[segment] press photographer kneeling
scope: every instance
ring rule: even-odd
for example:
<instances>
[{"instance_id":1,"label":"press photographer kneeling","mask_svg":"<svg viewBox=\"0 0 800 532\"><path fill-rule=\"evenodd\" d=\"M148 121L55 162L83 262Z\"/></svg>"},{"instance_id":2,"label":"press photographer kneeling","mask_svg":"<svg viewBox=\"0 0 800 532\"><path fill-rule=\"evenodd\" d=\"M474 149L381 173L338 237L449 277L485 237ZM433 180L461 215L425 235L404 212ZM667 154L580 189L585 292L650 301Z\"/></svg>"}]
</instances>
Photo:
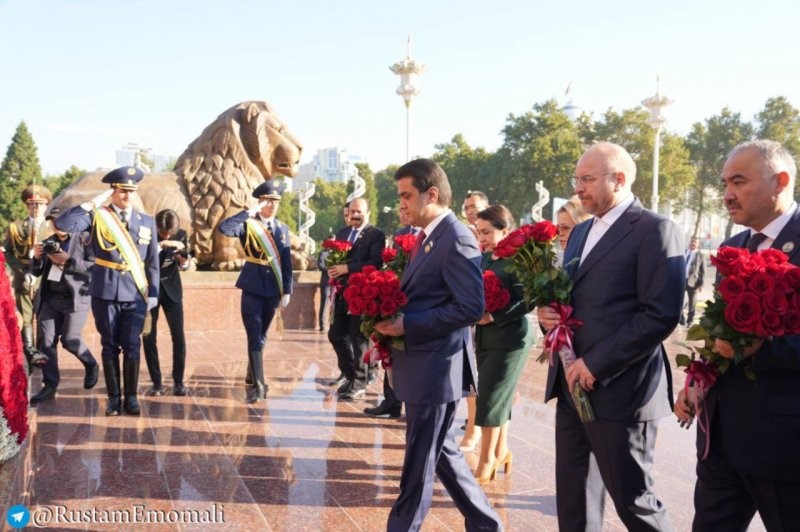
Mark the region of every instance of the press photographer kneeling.
<instances>
[{"instance_id":1,"label":"press photographer kneeling","mask_svg":"<svg viewBox=\"0 0 800 532\"><path fill-rule=\"evenodd\" d=\"M88 390L94 387L98 379L98 364L81 337L81 333L86 322L91 302L89 286L94 260L85 244L88 240L88 233L79 233L72 235L58 229L54 222L60 210L53 208L47 218L53 225L55 233L34 246L31 268L33 275L42 277L41 285L34 302L34 307L38 321L39 350L49 358L42 368L43 388L29 400L32 405L54 398L60 379L57 355L59 337L65 349L76 356L85 367L83 387Z\"/></svg>"}]
</instances>

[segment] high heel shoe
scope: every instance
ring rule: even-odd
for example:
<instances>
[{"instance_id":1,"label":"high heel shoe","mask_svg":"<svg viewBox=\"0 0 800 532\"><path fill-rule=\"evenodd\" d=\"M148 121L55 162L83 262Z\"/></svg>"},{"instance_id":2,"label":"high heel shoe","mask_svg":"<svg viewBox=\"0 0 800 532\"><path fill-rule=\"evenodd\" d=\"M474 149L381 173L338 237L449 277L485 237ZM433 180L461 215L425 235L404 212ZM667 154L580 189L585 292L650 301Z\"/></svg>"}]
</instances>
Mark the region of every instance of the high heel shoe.
<instances>
[{"instance_id":1,"label":"high heel shoe","mask_svg":"<svg viewBox=\"0 0 800 532\"><path fill-rule=\"evenodd\" d=\"M508 451L502 459L497 462L496 468L499 469L502 467L506 475L510 474L512 470L513 458L512 452Z\"/></svg>"},{"instance_id":2,"label":"high heel shoe","mask_svg":"<svg viewBox=\"0 0 800 532\"><path fill-rule=\"evenodd\" d=\"M484 476L476 476L476 481L478 485L483 486L491 481L495 480L497 472L499 468L498 462L496 460L489 469L488 467L488 474Z\"/></svg>"},{"instance_id":3,"label":"high heel shoe","mask_svg":"<svg viewBox=\"0 0 800 532\"><path fill-rule=\"evenodd\" d=\"M459 445L459 449L465 454L475 452L481 440L481 436L477 436L479 437L471 444L473 445Z\"/></svg>"}]
</instances>

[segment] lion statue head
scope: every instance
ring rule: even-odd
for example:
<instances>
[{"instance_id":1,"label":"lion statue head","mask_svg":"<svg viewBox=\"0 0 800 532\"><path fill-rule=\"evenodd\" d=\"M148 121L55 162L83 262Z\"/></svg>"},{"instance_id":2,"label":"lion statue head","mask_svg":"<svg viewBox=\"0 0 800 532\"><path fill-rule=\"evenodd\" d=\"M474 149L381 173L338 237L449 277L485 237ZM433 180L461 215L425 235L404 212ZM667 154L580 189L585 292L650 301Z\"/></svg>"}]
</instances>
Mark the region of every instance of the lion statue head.
<instances>
[{"instance_id":1,"label":"lion statue head","mask_svg":"<svg viewBox=\"0 0 800 532\"><path fill-rule=\"evenodd\" d=\"M174 173L157 173L145 175L137 192L141 203L134 200L136 206L151 214L166 208L174 209L183 221L199 264L220 270L233 270L241 267L244 255L238 240L225 236L214 230L221 221L256 203L250 193L262 182L279 176L294 177L302 150L301 145L280 120L271 105L262 101L248 101L236 105L222 113L193 141L176 161ZM52 206L67 207L88 200L108 187L100 182L106 171L89 172L68 188L54 201Z\"/></svg>"}]
</instances>

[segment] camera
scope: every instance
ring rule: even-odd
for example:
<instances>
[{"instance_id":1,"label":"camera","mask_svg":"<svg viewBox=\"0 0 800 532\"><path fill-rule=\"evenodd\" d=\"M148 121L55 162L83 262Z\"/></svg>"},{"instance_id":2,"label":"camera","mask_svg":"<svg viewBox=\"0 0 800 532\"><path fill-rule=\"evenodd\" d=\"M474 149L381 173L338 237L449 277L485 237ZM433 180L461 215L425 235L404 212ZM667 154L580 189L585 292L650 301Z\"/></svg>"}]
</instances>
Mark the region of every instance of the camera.
<instances>
[{"instance_id":1,"label":"camera","mask_svg":"<svg viewBox=\"0 0 800 532\"><path fill-rule=\"evenodd\" d=\"M54 240L45 240L43 243L43 253L48 254L53 254L58 253L62 250L59 242Z\"/></svg>"},{"instance_id":2,"label":"camera","mask_svg":"<svg viewBox=\"0 0 800 532\"><path fill-rule=\"evenodd\" d=\"M193 252L188 248L184 248L175 251L174 254L182 257L188 260L189 259L193 256Z\"/></svg>"}]
</instances>

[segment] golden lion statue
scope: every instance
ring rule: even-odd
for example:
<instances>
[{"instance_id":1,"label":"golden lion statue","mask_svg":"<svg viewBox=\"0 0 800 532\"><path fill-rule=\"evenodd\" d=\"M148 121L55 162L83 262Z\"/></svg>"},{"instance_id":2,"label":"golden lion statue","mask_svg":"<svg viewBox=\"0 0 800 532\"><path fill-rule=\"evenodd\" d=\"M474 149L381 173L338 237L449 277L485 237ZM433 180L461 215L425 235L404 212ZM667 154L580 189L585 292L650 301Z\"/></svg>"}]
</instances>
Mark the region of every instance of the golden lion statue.
<instances>
[{"instance_id":1,"label":"golden lion statue","mask_svg":"<svg viewBox=\"0 0 800 532\"><path fill-rule=\"evenodd\" d=\"M146 175L139 185L137 207L152 214L166 208L176 210L190 239L190 245L197 254L198 265L218 270L232 270L240 268L244 260L244 255L238 240L224 236L216 230L217 225L224 219L252 206L257 202L250 194L260 183L280 175L292 178L296 173L302 147L295 137L289 132L268 103L260 101L247 101L234 106L224 112L194 140L177 160L174 173L154 173ZM52 207L65 208L88 200L108 187L100 182L106 171L89 172L65 190L54 200Z\"/></svg>"}]
</instances>

